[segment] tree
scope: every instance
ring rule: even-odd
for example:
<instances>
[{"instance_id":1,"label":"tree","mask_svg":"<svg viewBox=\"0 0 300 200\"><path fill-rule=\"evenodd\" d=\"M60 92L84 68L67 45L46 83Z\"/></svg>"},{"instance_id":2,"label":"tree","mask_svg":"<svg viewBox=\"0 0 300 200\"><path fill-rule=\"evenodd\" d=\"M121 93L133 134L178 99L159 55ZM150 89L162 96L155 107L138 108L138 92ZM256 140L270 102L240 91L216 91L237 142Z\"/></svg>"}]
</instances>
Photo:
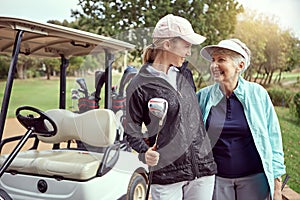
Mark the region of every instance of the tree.
<instances>
[{"instance_id":1,"label":"tree","mask_svg":"<svg viewBox=\"0 0 300 200\"><path fill-rule=\"evenodd\" d=\"M137 58L141 58L142 51L145 46L151 43L151 35L153 28L158 20L167 14L172 13L189 19L196 32L197 32L207 37L207 43L212 43L216 42L232 33L233 33L236 21L236 15L243 11L242 6L235 0L164 0L133 0L129 1L117 0L102 1L96 0L78 0L82 8L82 12L77 10L72 10L72 14L77 20L79 27L84 30L108 36L112 36L135 44L137 48L132 54L134 60Z\"/></svg>"},{"instance_id":2,"label":"tree","mask_svg":"<svg viewBox=\"0 0 300 200\"><path fill-rule=\"evenodd\" d=\"M41 62L45 65L46 69L47 80L50 80L51 75L56 75L54 74L57 74L55 73L60 71L59 69L60 63L59 59L53 58L43 58Z\"/></svg>"},{"instance_id":3,"label":"tree","mask_svg":"<svg viewBox=\"0 0 300 200\"><path fill-rule=\"evenodd\" d=\"M31 57L22 55L20 55L18 60L17 67L17 77L20 79L25 79L30 78L36 75L35 73L34 75L34 71L37 67L37 63L35 59ZM32 69L34 70L31 70Z\"/></svg>"},{"instance_id":4,"label":"tree","mask_svg":"<svg viewBox=\"0 0 300 200\"><path fill-rule=\"evenodd\" d=\"M67 69L68 75L76 76L78 74L76 74L80 68L81 64L84 62L84 58L81 56L74 56L76 57L71 57L69 61L69 65Z\"/></svg>"},{"instance_id":5,"label":"tree","mask_svg":"<svg viewBox=\"0 0 300 200\"><path fill-rule=\"evenodd\" d=\"M251 61L251 67L245 72L244 76L246 79L255 81L265 85L270 84L273 79L279 83L281 77L281 73L285 71L290 71L296 67L299 63L299 41L288 31L284 31L279 27L277 19L274 15L270 17L263 14L256 13L255 10L242 14L237 24L235 32L233 36L238 38L245 42L252 52ZM274 72L279 72L277 77L274 79Z\"/></svg>"},{"instance_id":6,"label":"tree","mask_svg":"<svg viewBox=\"0 0 300 200\"><path fill-rule=\"evenodd\" d=\"M297 38L292 36L290 32L289 31L285 31L283 34L284 39L286 46L286 50L287 50L285 55L286 57L285 61L285 65L282 71L284 72L291 71L300 65L300 40ZM280 77L278 81L280 82Z\"/></svg>"},{"instance_id":7,"label":"tree","mask_svg":"<svg viewBox=\"0 0 300 200\"><path fill-rule=\"evenodd\" d=\"M207 37L207 39L203 45L208 44L216 43L227 37L234 32L236 23L236 16L243 11L243 7L235 0L131 0L127 1L121 0L110 0L106 1L92 0L79 0L79 4L81 5L82 11L72 10L72 16L76 18L76 22L82 30L88 31L107 36L112 36L118 39L123 40L136 45L136 50L131 52L131 61L139 60L141 63L141 56L145 46L151 44L151 34L155 25L160 18L171 13L188 19L196 32ZM196 78L200 82L196 85L201 85L203 72L206 72L206 63L200 57L199 53L200 47L194 50L196 53L194 57L189 59L190 63L190 68L192 68L194 73L197 72Z\"/></svg>"},{"instance_id":8,"label":"tree","mask_svg":"<svg viewBox=\"0 0 300 200\"><path fill-rule=\"evenodd\" d=\"M253 20L256 19L257 14L254 12L248 12L238 16L240 17L237 24L234 35L231 37L235 37L238 38L242 41L248 46L251 51L251 67L248 68L244 73L244 77L249 80L253 79L256 82L261 74L262 73L264 64L267 60L264 52L266 46L267 36L264 25L258 20L259 21Z\"/></svg>"},{"instance_id":9,"label":"tree","mask_svg":"<svg viewBox=\"0 0 300 200\"><path fill-rule=\"evenodd\" d=\"M7 78L8 73L10 64L10 61L11 57L7 55L0 55L0 79L4 79Z\"/></svg>"}]
</instances>

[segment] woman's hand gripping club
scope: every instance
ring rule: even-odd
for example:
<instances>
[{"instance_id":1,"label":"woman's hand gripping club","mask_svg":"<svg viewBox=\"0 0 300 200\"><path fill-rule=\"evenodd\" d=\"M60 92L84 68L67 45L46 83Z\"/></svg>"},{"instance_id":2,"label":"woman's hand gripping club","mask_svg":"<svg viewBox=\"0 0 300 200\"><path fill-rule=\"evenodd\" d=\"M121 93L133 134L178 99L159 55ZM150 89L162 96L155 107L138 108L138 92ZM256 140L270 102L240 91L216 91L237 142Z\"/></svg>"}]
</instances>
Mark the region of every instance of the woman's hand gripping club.
<instances>
[{"instance_id":1,"label":"woman's hand gripping club","mask_svg":"<svg viewBox=\"0 0 300 200\"><path fill-rule=\"evenodd\" d=\"M153 98L149 100L148 105L149 113L153 114L155 116L159 119L159 123L158 132L156 136L155 144L151 147L148 150L145 154L145 158L146 162L150 167L149 169L148 186L146 196L146 200L148 200L150 190L150 186L152 182L152 173L153 171L151 167L156 166L159 160L159 153L156 151L157 147L157 142L159 134L160 131L163 124L164 119L167 113L168 107L168 103L165 99L161 98Z\"/></svg>"}]
</instances>

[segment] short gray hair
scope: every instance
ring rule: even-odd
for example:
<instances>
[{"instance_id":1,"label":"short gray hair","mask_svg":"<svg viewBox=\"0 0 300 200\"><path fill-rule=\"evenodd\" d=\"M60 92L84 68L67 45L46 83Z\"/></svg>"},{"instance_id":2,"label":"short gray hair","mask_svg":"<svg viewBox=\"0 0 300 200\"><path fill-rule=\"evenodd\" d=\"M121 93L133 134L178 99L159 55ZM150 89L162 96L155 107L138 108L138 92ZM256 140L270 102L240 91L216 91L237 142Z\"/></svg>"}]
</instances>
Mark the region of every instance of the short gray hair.
<instances>
[{"instance_id":1,"label":"short gray hair","mask_svg":"<svg viewBox=\"0 0 300 200\"><path fill-rule=\"evenodd\" d=\"M244 62L246 65L245 61L246 62L244 57L240 54L238 53L227 49L221 48L215 47L217 48L213 48L212 52L211 50L211 55L218 54L226 55L230 56L233 61L236 64L234 65L238 65L241 63L239 62Z\"/></svg>"}]
</instances>

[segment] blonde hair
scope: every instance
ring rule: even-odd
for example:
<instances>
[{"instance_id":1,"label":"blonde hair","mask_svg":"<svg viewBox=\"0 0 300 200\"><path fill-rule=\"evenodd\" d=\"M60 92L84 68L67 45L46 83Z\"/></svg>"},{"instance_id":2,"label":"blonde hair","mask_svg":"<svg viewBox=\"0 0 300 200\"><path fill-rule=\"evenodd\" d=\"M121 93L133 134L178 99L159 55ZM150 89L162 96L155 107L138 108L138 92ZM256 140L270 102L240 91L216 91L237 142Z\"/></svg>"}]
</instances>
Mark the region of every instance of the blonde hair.
<instances>
[{"instance_id":1,"label":"blonde hair","mask_svg":"<svg viewBox=\"0 0 300 200\"><path fill-rule=\"evenodd\" d=\"M146 63L153 63L158 54L165 50L163 50L163 46L164 42L168 40L173 43L176 43L178 41L179 37L175 37L173 38L154 38L152 43L149 45L144 49L143 58L143 62Z\"/></svg>"}]
</instances>

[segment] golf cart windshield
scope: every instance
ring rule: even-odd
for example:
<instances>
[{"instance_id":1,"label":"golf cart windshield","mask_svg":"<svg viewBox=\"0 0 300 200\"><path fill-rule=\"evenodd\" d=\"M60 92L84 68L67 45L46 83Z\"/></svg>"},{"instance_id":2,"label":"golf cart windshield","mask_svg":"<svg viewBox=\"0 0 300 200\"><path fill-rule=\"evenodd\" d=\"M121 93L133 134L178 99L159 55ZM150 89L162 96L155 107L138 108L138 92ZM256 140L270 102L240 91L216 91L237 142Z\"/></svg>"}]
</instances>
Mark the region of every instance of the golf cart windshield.
<instances>
[{"instance_id":1,"label":"golf cart windshield","mask_svg":"<svg viewBox=\"0 0 300 200\"><path fill-rule=\"evenodd\" d=\"M128 50L134 48L134 45L118 40L112 38L74 29L47 23L43 23L9 17L0 16L0 54L12 54L11 61L2 103L0 119L0 141L2 137L13 83L13 79L19 54L40 57L57 57L61 58L60 73L60 93L59 108L65 109L66 105L66 69L69 63L68 59L72 56L81 56L91 54L96 54L101 52L105 52L105 108L111 108L111 72L114 52Z\"/></svg>"}]
</instances>

